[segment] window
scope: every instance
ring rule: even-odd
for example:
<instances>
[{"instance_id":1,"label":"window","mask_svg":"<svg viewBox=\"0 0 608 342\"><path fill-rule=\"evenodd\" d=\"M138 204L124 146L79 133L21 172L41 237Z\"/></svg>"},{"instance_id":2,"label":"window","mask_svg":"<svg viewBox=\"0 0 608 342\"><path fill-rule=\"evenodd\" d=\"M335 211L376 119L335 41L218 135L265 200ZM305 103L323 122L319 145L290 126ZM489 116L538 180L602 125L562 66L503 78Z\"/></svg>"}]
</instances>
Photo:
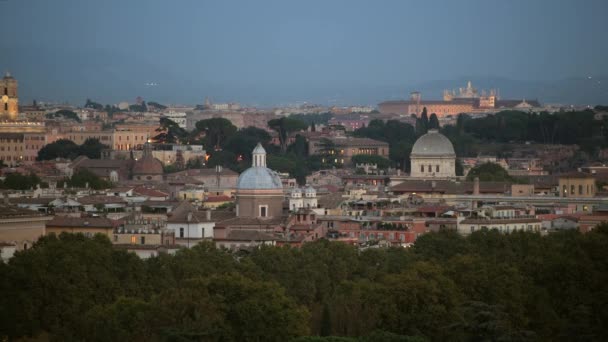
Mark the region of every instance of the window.
<instances>
[{"instance_id":1,"label":"window","mask_svg":"<svg viewBox=\"0 0 608 342\"><path fill-rule=\"evenodd\" d=\"M572 185L570 187L570 194L574 195L575 193L575 187L576 186Z\"/></svg>"},{"instance_id":2,"label":"window","mask_svg":"<svg viewBox=\"0 0 608 342\"><path fill-rule=\"evenodd\" d=\"M260 206L260 215L258 216L263 217L267 217L267 212L268 206Z\"/></svg>"},{"instance_id":3,"label":"window","mask_svg":"<svg viewBox=\"0 0 608 342\"><path fill-rule=\"evenodd\" d=\"M118 240L118 235L114 235L114 242L117 242Z\"/></svg>"},{"instance_id":4,"label":"window","mask_svg":"<svg viewBox=\"0 0 608 342\"><path fill-rule=\"evenodd\" d=\"M420 172L422 172L423 174L424 170L424 165L421 165L420 169L421 168Z\"/></svg>"},{"instance_id":5,"label":"window","mask_svg":"<svg viewBox=\"0 0 608 342\"><path fill-rule=\"evenodd\" d=\"M143 245L145 244L145 236L141 236L140 239L140 244Z\"/></svg>"},{"instance_id":6,"label":"window","mask_svg":"<svg viewBox=\"0 0 608 342\"><path fill-rule=\"evenodd\" d=\"M436 171L438 174L439 170L439 165L436 165Z\"/></svg>"},{"instance_id":7,"label":"window","mask_svg":"<svg viewBox=\"0 0 608 342\"><path fill-rule=\"evenodd\" d=\"M8 95L8 89L6 86L4 89L4 95Z\"/></svg>"},{"instance_id":8,"label":"window","mask_svg":"<svg viewBox=\"0 0 608 342\"><path fill-rule=\"evenodd\" d=\"M184 237L184 228L182 228L184 227L180 228L179 233L179 237L182 238Z\"/></svg>"},{"instance_id":9,"label":"window","mask_svg":"<svg viewBox=\"0 0 608 342\"><path fill-rule=\"evenodd\" d=\"M203 237L205 237L205 229L203 226L201 229L201 237L205 238Z\"/></svg>"},{"instance_id":10,"label":"window","mask_svg":"<svg viewBox=\"0 0 608 342\"><path fill-rule=\"evenodd\" d=\"M132 235L131 238L131 244L135 244L137 241L136 236Z\"/></svg>"},{"instance_id":11,"label":"window","mask_svg":"<svg viewBox=\"0 0 608 342\"><path fill-rule=\"evenodd\" d=\"M584 194L583 193L583 186L581 185L578 186L579 194L580 195Z\"/></svg>"},{"instance_id":12,"label":"window","mask_svg":"<svg viewBox=\"0 0 608 342\"><path fill-rule=\"evenodd\" d=\"M7 111L8 111L8 103L5 103L4 106L4 110Z\"/></svg>"}]
</instances>

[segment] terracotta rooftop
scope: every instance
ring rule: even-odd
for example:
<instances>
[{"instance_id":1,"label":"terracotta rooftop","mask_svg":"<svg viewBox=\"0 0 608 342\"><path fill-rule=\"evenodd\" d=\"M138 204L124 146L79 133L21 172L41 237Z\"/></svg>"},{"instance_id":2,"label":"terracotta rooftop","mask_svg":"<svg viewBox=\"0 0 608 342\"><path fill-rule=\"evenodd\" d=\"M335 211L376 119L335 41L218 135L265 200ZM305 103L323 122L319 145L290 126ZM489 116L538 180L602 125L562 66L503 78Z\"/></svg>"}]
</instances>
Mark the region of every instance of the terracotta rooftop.
<instances>
[{"instance_id":1,"label":"terracotta rooftop","mask_svg":"<svg viewBox=\"0 0 608 342\"><path fill-rule=\"evenodd\" d=\"M112 220L106 218L98 217L78 218L80 217L55 216L52 220L46 223L46 227L76 227L81 228L85 227L92 228L113 228L114 226Z\"/></svg>"},{"instance_id":2,"label":"terracotta rooftop","mask_svg":"<svg viewBox=\"0 0 608 342\"><path fill-rule=\"evenodd\" d=\"M269 234L255 230L233 230L228 233L227 238L217 238L214 240L225 241L273 241L277 240L277 238Z\"/></svg>"},{"instance_id":3,"label":"terracotta rooftop","mask_svg":"<svg viewBox=\"0 0 608 342\"><path fill-rule=\"evenodd\" d=\"M8 205L4 204L0 204L0 219L22 218L35 217L43 217L46 215L36 211L15 207L17 206Z\"/></svg>"}]
</instances>

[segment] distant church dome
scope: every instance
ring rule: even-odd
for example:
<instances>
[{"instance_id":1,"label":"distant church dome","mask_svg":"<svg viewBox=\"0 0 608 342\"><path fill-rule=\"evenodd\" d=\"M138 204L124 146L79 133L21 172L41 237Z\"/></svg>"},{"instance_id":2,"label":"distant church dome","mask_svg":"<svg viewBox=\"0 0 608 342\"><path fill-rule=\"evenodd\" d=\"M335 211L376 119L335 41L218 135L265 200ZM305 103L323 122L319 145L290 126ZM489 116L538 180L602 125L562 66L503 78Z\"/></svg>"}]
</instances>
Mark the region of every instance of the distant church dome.
<instances>
[{"instance_id":1,"label":"distant church dome","mask_svg":"<svg viewBox=\"0 0 608 342\"><path fill-rule=\"evenodd\" d=\"M156 176L160 175L162 176L164 172L162 163L157 159L153 157L150 144L146 143L144 147L143 157L135 162L133 167L132 172L134 176Z\"/></svg>"},{"instance_id":2,"label":"distant church dome","mask_svg":"<svg viewBox=\"0 0 608 342\"><path fill-rule=\"evenodd\" d=\"M443 156L455 156L454 148L452 144L448 138L438 132L438 130L432 129L418 139L415 143L412 149L411 155L412 157Z\"/></svg>"},{"instance_id":3,"label":"distant church dome","mask_svg":"<svg viewBox=\"0 0 608 342\"><path fill-rule=\"evenodd\" d=\"M259 142L253 151L253 165L242 173L239 177L237 184L237 190L268 190L277 189L282 190L282 183L278 174L274 171L266 167L266 151Z\"/></svg>"}]
</instances>

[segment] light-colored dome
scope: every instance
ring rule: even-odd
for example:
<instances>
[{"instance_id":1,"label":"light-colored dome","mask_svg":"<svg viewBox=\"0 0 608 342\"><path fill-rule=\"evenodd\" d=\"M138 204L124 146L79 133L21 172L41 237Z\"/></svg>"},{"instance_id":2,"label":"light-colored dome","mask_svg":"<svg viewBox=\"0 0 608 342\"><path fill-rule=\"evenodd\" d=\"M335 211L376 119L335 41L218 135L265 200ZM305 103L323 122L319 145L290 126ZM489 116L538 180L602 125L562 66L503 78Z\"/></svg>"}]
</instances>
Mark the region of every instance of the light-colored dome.
<instances>
[{"instance_id":1,"label":"light-colored dome","mask_svg":"<svg viewBox=\"0 0 608 342\"><path fill-rule=\"evenodd\" d=\"M239 177L237 184L237 189L242 190L261 190L282 189L282 183L279 175L275 172L265 167L261 167L252 167L244 171Z\"/></svg>"},{"instance_id":2,"label":"light-colored dome","mask_svg":"<svg viewBox=\"0 0 608 342\"><path fill-rule=\"evenodd\" d=\"M310 185L305 188L305 193L308 194L316 194L316 190L311 186Z\"/></svg>"},{"instance_id":3,"label":"light-colored dome","mask_svg":"<svg viewBox=\"0 0 608 342\"><path fill-rule=\"evenodd\" d=\"M425 134L418 139L415 143L412 149L411 156L455 156L454 148L452 144L448 138L441 134L436 130L429 130L427 134Z\"/></svg>"}]
</instances>

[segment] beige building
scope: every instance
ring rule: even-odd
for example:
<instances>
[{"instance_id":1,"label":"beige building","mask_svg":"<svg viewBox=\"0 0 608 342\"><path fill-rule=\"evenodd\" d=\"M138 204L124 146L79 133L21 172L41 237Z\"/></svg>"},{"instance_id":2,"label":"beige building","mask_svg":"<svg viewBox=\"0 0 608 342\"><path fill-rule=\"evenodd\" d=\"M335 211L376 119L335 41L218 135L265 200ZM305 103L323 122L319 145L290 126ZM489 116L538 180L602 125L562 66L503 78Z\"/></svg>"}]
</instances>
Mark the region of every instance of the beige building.
<instances>
[{"instance_id":1,"label":"beige building","mask_svg":"<svg viewBox=\"0 0 608 342\"><path fill-rule=\"evenodd\" d=\"M29 248L41 236L45 235L45 223L53 218L42 213L4 204L0 204L0 242L15 245L17 250L23 250Z\"/></svg>"},{"instance_id":2,"label":"beige building","mask_svg":"<svg viewBox=\"0 0 608 342\"><path fill-rule=\"evenodd\" d=\"M533 217L512 217L510 218L469 218L459 221L457 225L457 229L460 234L467 235L482 229L496 229L500 232L507 233L518 231L527 231L540 232L542 227L542 221Z\"/></svg>"},{"instance_id":3,"label":"beige building","mask_svg":"<svg viewBox=\"0 0 608 342\"><path fill-rule=\"evenodd\" d=\"M593 175L581 172L573 172L569 173L560 175L559 180L559 191L560 197L594 197L596 192L595 183L595 179Z\"/></svg>"},{"instance_id":4,"label":"beige building","mask_svg":"<svg viewBox=\"0 0 608 342\"><path fill-rule=\"evenodd\" d=\"M351 158L356 155L377 155L386 158L389 156L389 147L388 143L367 138L357 138L351 137L339 136L337 137L330 137L326 138L322 137L317 137L309 139L309 152L311 155L326 154L327 158L334 159L333 162L341 164L348 164L351 162ZM327 140L331 142L331 148L327 149Z\"/></svg>"},{"instance_id":5,"label":"beige building","mask_svg":"<svg viewBox=\"0 0 608 342\"><path fill-rule=\"evenodd\" d=\"M101 234L106 236L111 240L113 237L113 231L114 227L110 219L99 217L87 217L85 218L77 217L55 216L54 218L46 223L46 234L56 234L58 235L64 232L69 233L81 233L88 237L92 237L96 234Z\"/></svg>"},{"instance_id":6,"label":"beige building","mask_svg":"<svg viewBox=\"0 0 608 342\"><path fill-rule=\"evenodd\" d=\"M0 121L8 120L9 121L13 121L17 120L18 110L19 112L18 103L18 81L7 72L6 74L0 82Z\"/></svg>"}]
</instances>

